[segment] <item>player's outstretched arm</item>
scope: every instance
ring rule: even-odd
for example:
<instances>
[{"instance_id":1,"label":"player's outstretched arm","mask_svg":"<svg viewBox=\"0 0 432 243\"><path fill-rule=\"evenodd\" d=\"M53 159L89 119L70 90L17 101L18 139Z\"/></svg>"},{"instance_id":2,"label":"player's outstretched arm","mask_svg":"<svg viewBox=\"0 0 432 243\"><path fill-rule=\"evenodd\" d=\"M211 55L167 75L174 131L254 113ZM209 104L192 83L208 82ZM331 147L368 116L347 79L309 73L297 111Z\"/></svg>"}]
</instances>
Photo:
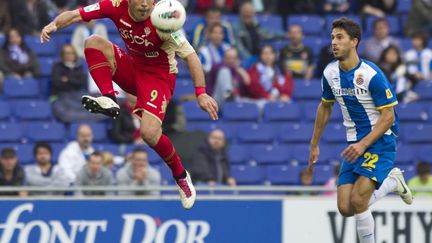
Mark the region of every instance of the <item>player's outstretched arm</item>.
<instances>
[{"instance_id":1,"label":"player's outstretched arm","mask_svg":"<svg viewBox=\"0 0 432 243\"><path fill-rule=\"evenodd\" d=\"M78 9L74 10L68 11L66 11L57 16L52 22L47 25L42 29L40 39L41 39L41 43L50 41L50 36L51 34L59 29L64 28L74 23L76 23L82 21L82 18Z\"/></svg>"},{"instance_id":2,"label":"player's outstretched arm","mask_svg":"<svg viewBox=\"0 0 432 243\"><path fill-rule=\"evenodd\" d=\"M218 106L216 101L210 96L206 93L205 88L205 80L202 65L196 53L192 53L184 59L188 66L192 79L194 83L196 96L197 97L197 101L200 107L205 111L209 113L210 117L214 120L218 120Z\"/></svg>"},{"instance_id":3,"label":"player's outstretched arm","mask_svg":"<svg viewBox=\"0 0 432 243\"><path fill-rule=\"evenodd\" d=\"M319 142L323 132L330 118L331 113L334 102L328 102L322 101L319 105L317 109L315 122L313 134L310 143L310 151L309 166L309 170L313 170L313 165L317 162L319 154Z\"/></svg>"}]
</instances>

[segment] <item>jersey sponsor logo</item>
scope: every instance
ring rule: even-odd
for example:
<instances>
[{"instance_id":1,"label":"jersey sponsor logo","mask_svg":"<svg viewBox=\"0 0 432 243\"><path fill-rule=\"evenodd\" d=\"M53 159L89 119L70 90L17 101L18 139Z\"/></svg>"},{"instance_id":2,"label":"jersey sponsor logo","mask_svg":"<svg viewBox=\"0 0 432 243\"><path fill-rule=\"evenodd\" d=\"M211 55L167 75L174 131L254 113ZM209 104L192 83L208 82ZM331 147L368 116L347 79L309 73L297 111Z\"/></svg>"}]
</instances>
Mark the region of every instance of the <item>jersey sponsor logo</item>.
<instances>
[{"instance_id":1,"label":"jersey sponsor logo","mask_svg":"<svg viewBox=\"0 0 432 243\"><path fill-rule=\"evenodd\" d=\"M363 85L364 83L363 75L361 74L360 73L357 77L356 82L357 85Z\"/></svg>"},{"instance_id":2,"label":"jersey sponsor logo","mask_svg":"<svg viewBox=\"0 0 432 243\"><path fill-rule=\"evenodd\" d=\"M151 31L151 30L149 27L145 27L144 30L145 35L148 36L150 35Z\"/></svg>"},{"instance_id":3,"label":"jersey sponsor logo","mask_svg":"<svg viewBox=\"0 0 432 243\"><path fill-rule=\"evenodd\" d=\"M150 51L152 52L148 52L144 53L144 56L152 58L154 57L158 57L159 56L159 52L157 51Z\"/></svg>"},{"instance_id":4,"label":"jersey sponsor logo","mask_svg":"<svg viewBox=\"0 0 432 243\"><path fill-rule=\"evenodd\" d=\"M335 96L353 96L367 94L368 92L368 91L364 89L354 88L356 89L348 88L332 88L332 92L334 95Z\"/></svg>"},{"instance_id":5,"label":"jersey sponsor logo","mask_svg":"<svg viewBox=\"0 0 432 243\"><path fill-rule=\"evenodd\" d=\"M84 12L88 13L89 12L95 11L100 9L100 7L99 3L97 3L84 7Z\"/></svg>"},{"instance_id":6,"label":"jersey sponsor logo","mask_svg":"<svg viewBox=\"0 0 432 243\"><path fill-rule=\"evenodd\" d=\"M393 95L390 89L386 89L386 95L387 99L389 99L393 98Z\"/></svg>"},{"instance_id":7,"label":"jersey sponsor logo","mask_svg":"<svg viewBox=\"0 0 432 243\"><path fill-rule=\"evenodd\" d=\"M132 30L129 30L121 28L119 30L121 36L126 40L130 40L132 44L145 45L145 47L150 46L154 46L154 44L146 39L151 32L150 30L147 34L140 35L136 35L132 34Z\"/></svg>"}]
</instances>

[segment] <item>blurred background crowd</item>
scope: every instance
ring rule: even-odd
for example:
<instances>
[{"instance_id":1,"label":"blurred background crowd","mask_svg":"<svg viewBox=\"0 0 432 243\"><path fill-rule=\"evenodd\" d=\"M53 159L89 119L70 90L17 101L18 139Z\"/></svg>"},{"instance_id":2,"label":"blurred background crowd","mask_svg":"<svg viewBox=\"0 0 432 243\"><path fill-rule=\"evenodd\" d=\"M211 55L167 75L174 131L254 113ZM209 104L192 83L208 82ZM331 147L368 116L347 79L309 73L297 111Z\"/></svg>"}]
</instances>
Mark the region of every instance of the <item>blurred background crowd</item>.
<instances>
[{"instance_id":1,"label":"blurred background crowd","mask_svg":"<svg viewBox=\"0 0 432 243\"><path fill-rule=\"evenodd\" d=\"M195 104L193 84L185 64L180 61L175 95L168 107L163 129L171 139L195 182L207 185L322 185L335 186L341 150L345 147L345 131L341 124L342 118L339 108L335 106L329 126L324 134L319 165L313 177L305 169L309 153L308 146L321 89L320 79L323 69L333 59L330 41L331 21L343 16L354 19L362 26L363 34L359 50L361 57L373 61L383 70L396 92L400 103L397 107L401 123L397 166L404 169L413 186L432 185L432 181L429 177L431 160L427 152L432 150L432 43L428 40L432 32L432 0L254 0L250 1L228 0L182 0L188 14L183 31L200 57L206 76L208 93L216 99L221 108L221 120L213 123ZM107 19L77 24L56 32L50 42L40 45L39 31L61 12L97 2L89 0L6 0L0 2L0 185L63 186L74 185L161 185L174 184L170 174L158 156L143 143L139 136L139 121L131 115L136 97L120 92L122 113L117 120L109 120L102 116L87 113L80 105L80 95L99 92L88 72L83 53L85 39L95 33L124 48L124 44L113 23ZM26 191L12 194L27 195ZM83 192L96 195L101 192Z\"/></svg>"}]
</instances>

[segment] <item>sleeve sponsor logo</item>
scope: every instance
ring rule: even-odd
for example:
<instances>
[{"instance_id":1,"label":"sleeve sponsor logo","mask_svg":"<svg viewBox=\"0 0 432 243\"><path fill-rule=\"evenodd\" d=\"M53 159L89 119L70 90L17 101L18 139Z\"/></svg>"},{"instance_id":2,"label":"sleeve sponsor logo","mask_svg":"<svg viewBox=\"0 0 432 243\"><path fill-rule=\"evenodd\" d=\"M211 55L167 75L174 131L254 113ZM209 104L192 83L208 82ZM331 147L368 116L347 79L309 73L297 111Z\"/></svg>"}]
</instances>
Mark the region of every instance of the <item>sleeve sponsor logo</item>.
<instances>
[{"instance_id":1,"label":"sleeve sponsor logo","mask_svg":"<svg viewBox=\"0 0 432 243\"><path fill-rule=\"evenodd\" d=\"M88 13L89 12L95 11L100 9L100 7L99 3L97 3L84 7L84 12Z\"/></svg>"},{"instance_id":2,"label":"sleeve sponsor logo","mask_svg":"<svg viewBox=\"0 0 432 243\"><path fill-rule=\"evenodd\" d=\"M171 36L172 38L178 46L180 46L187 41L186 40L186 39L180 29L179 31L178 31L171 33Z\"/></svg>"},{"instance_id":3,"label":"sleeve sponsor logo","mask_svg":"<svg viewBox=\"0 0 432 243\"><path fill-rule=\"evenodd\" d=\"M386 89L386 95L387 99L389 99L393 98L393 95L390 89Z\"/></svg>"}]
</instances>

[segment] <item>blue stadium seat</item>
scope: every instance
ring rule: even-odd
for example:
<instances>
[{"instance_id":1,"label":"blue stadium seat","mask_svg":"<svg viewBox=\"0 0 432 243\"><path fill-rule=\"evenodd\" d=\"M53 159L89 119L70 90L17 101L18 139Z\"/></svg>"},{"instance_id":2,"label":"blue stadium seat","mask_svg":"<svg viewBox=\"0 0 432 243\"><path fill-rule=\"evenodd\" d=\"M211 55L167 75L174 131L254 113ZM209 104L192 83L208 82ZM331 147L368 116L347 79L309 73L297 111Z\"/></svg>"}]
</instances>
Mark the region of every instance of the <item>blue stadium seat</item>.
<instances>
[{"instance_id":1,"label":"blue stadium seat","mask_svg":"<svg viewBox=\"0 0 432 243\"><path fill-rule=\"evenodd\" d=\"M396 167L400 168L403 171L404 177L406 181L407 181L416 176L416 169L414 165L401 165Z\"/></svg>"},{"instance_id":2,"label":"blue stadium seat","mask_svg":"<svg viewBox=\"0 0 432 243\"><path fill-rule=\"evenodd\" d=\"M307 36L308 35L320 35L323 31L323 21L320 16L316 15L289 15L287 19L287 26L290 26L296 24L302 26L304 34Z\"/></svg>"},{"instance_id":3,"label":"blue stadium seat","mask_svg":"<svg viewBox=\"0 0 432 243\"><path fill-rule=\"evenodd\" d=\"M402 26L399 20L398 16L386 16L386 18L389 24L390 32L391 35L394 35L399 36L402 31ZM368 16L366 19L366 30L367 34L372 35L373 31L373 24L377 17L372 16Z\"/></svg>"},{"instance_id":4,"label":"blue stadium seat","mask_svg":"<svg viewBox=\"0 0 432 243\"><path fill-rule=\"evenodd\" d=\"M224 21L228 22L232 25L234 25L240 20L240 16L237 14L226 14L221 16L221 20Z\"/></svg>"},{"instance_id":5,"label":"blue stadium seat","mask_svg":"<svg viewBox=\"0 0 432 243\"><path fill-rule=\"evenodd\" d=\"M275 165L274 165L272 166L267 166L266 169L266 177L269 182L274 185L295 185L299 184L299 175L301 170L300 166Z\"/></svg>"},{"instance_id":6,"label":"blue stadium seat","mask_svg":"<svg viewBox=\"0 0 432 243\"><path fill-rule=\"evenodd\" d=\"M16 151L18 160L21 165L26 165L34 162L33 149L33 145L31 144L10 143L9 143L4 143L0 144L0 151L4 149L5 148L11 148L15 150Z\"/></svg>"},{"instance_id":7,"label":"blue stadium seat","mask_svg":"<svg viewBox=\"0 0 432 243\"><path fill-rule=\"evenodd\" d=\"M245 164L249 161L251 157L250 150L251 147L246 145L230 145L228 151L229 156L229 160L231 164Z\"/></svg>"},{"instance_id":8,"label":"blue stadium seat","mask_svg":"<svg viewBox=\"0 0 432 243\"><path fill-rule=\"evenodd\" d=\"M270 102L270 103L265 104L263 117L264 121L269 122L290 121L299 121L301 118L301 113L299 105L295 103L277 102Z\"/></svg>"},{"instance_id":9,"label":"blue stadium seat","mask_svg":"<svg viewBox=\"0 0 432 243\"><path fill-rule=\"evenodd\" d=\"M432 144L429 144L425 145L420 145L417 151L419 151L415 154L417 154L417 158L419 161L423 161L427 162L432 163L431 153L432 149Z\"/></svg>"},{"instance_id":10,"label":"blue stadium seat","mask_svg":"<svg viewBox=\"0 0 432 243\"><path fill-rule=\"evenodd\" d=\"M418 82L414 89L414 90L419 96L421 100L425 100L432 101L432 82L428 81L422 81ZM431 113L430 115L432 115ZM432 41L431 42L432 44Z\"/></svg>"},{"instance_id":11,"label":"blue stadium seat","mask_svg":"<svg viewBox=\"0 0 432 243\"><path fill-rule=\"evenodd\" d=\"M410 0L399 0L397 1L396 2L397 6L396 9L397 13L404 13L402 14L408 13L411 9L412 1ZM405 23L404 21L403 23Z\"/></svg>"},{"instance_id":12,"label":"blue stadium seat","mask_svg":"<svg viewBox=\"0 0 432 243\"><path fill-rule=\"evenodd\" d=\"M336 146L331 144L324 144L320 145L320 153L318 161L321 163L325 163L332 162L340 161L341 159L340 153L343 151L344 147L342 149L340 146Z\"/></svg>"},{"instance_id":13,"label":"blue stadium seat","mask_svg":"<svg viewBox=\"0 0 432 243\"><path fill-rule=\"evenodd\" d=\"M154 165L156 166L152 166L152 167L160 172L161 176L161 184L164 185L171 185L175 184L174 179L172 176L170 169L165 165ZM173 194L171 193L164 193L164 192L161 194Z\"/></svg>"},{"instance_id":14,"label":"blue stadium seat","mask_svg":"<svg viewBox=\"0 0 432 243\"><path fill-rule=\"evenodd\" d=\"M283 125L281 128L279 135L280 141L286 143L308 143L310 140L313 131L314 125L313 123L294 123L296 124L291 124Z\"/></svg>"},{"instance_id":15,"label":"blue stadium seat","mask_svg":"<svg viewBox=\"0 0 432 243\"><path fill-rule=\"evenodd\" d=\"M67 34L63 33L54 32L51 38L51 41L54 41L60 50L62 46L66 44L70 44L71 42L72 35L71 34Z\"/></svg>"},{"instance_id":16,"label":"blue stadium seat","mask_svg":"<svg viewBox=\"0 0 432 243\"><path fill-rule=\"evenodd\" d=\"M325 36L328 38L330 38L330 34L332 30L332 25L333 21L342 17L347 17L351 19L362 26L362 24L361 17L358 15L326 15L325 17L326 29Z\"/></svg>"},{"instance_id":17,"label":"blue stadium seat","mask_svg":"<svg viewBox=\"0 0 432 243\"><path fill-rule=\"evenodd\" d=\"M190 73L189 72L188 67L185 62L181 59L178 58L177 60L177 64L178 72L177 77L180 79L191 79Z\"/></svg>"},{"instance_id":18,"label":"blue stadium seat","mask_svg":"<svg viewBox=\"0 0 432 243\"><path fill-rule=\"evenodd\" d=\"M318 185L324 185L330 178L334 176L335 172L333 171L335 170L334 166L330 165L315 165L314 167L314 171L313 184Z\"/></svg>"},{"instance_id":19,"label":"blue stadium seat","mask_svg":"<svg viewBox=\"0 0 432 243\"><path fill-rule=\"evenodd\" d=\"M191 102L186 102L182 103L182 106L184 110L187 121L211 121L209 115L198 106L197 102L193 101L189 101Z\"/></svg>"},{"instance_id":20,"label":"blue stadium seat","mask_svg":"<svg viewBox=\"0 0 432 243\"><path fill-rule=\"evenodd\" d=\"M329 124L325 130L323 136L323 141L325 141L329 143L342 143L346 142L346 130L344 126L338 123L336 124Z\"/></svg>"},{"instance_id":21,"label":"blue stadium seat","mask_svg":"<svg viewBox=\"0 0 432 243\"><path fill-rule=\"evenodd\" d=\"M335 104L333 106L331 115L330 120L332 122L342 122L343 120L343 116L342 111L340 107L338 102L335 102Z\"/></svg>"},{"instance_id":22,"label":"blue stadium seat","mask_svg":"<svg viewBox=\"0 0 432 243\"><path fill-rule=\"evenodd\" d=\"M321 83L319 80L315 80L307 81L300 80L295 82L295 87L294 98L297 99L305 99L316 100L320 100L321 94Z\"/></svg>"},{"instance_id":23,"label":"blue stadium seat","mask_svg":"<svg viewBox=\"0 0 432 243\"><path fill-rule=\"evenodd\" d=\"M255 166L240 165L236 165L231 167L231 175L236 179L238 184L241 185L262 184L265 178L264 171L261 167Z\"/></svg>"},{"instance_id":24,"label":"blue stadium seat","mask_svg":"<svg viewBox=\"0 0 432 243\"><path fill-rule=\"evenodd\" d=\"M194 121L190 122L188 121L186 125L186 130L189 131L201 131L207 133L217 128L218 128L222 127L220 126L221 122L207 121Z\"/></svg>"},{"instance_id":25,"label":"blue stadium seat","mask_svg":"<svg viewBox=\"0 0 432 243\"><path fill-rule=\"evenodd\" d=\"M106 142L107 138L107 128L105 124L103 123L91 122L89 123L72 123L69 130L69 138L73 140L76 138L76 135L78 127L82 124L88 124L91 128L93 132L93 141L96 142Z\"/></svg>"},{"instance_id":26,"label":"blue stadium seat","mask_svg":"<svg viewBox=\"0 0 432 243\"><path fill-rule=\"evenodd\" d=\"M287 158L289 155L290 151L290 147L286 146L260 145L254 145L252 151L251 150L252 155L252 159L254 160L259 164L265 165L270 164L282 164L287 162Z\"/></svg>"},{"instance_id":27,"label":"blue stadium seat","mask_svg":"<svg viewBox=\"0 0 432 243\"><path fill-rule=\"evenodd\" d=\"M428 120L428 115L425 108L422 104L414 103L409 103L407 104L401 104L396 106L395 109L401 122L420 122Z\"/></svg>"},{"instance_id":28,"label":"blue stadium seat","mask_svg":"<svg viewBox=\"0 0 432 243\"><path fill-rule=\"evenodd\" d=\"M109 152L113 154L118 156L122 154L120 154L119 146L117 144L103 143L96 143L92 145L93 147L96 151L105 152Z\"/></svg>"},{"instance_id":29,"label":"blue stadium seat","mask_svg":"<svg viewBox=\"0 0 432 243\"><path fill-rule=\"evenodd\" d=\"M11 113L11 109L9 103L4 101L0 101L0 120L2 120L2 121L10 119L12 114Z\"/></svg>"},{"instance_id":30,"label":"blue stadium seat","mask_svg":"<svg viewBox=\"0 0 432 243\"><path fill-rule=\"evenodd\" d=\"M50 77L52 74L52 69L55 61L54 60L56 59L49 57L40 57L39 60L41 71L41 75L45 77Z\"/></svg>"},{"instance_id":31,"label":"blue stadium seat","mask_svg":"<svg viewBox=\"0 0 432 243\"><path fill-rule=\"evenodd\" d=\"M412 164L415 160L416 162L416 155L415 150L416 152L416 147L411 145L407 145L403 144L398 146L396 156L395 162L398 164Z\"/></svg>"},{"instance_id":32,"label":"blue stadium seat","mask_svg":"<svg viewBox=\"0 0 432 243\"><path fill-rule=\"evenodd\" d=\"M240 142L245 143L271 143L275 140L277 131L277 127L273 125L269 124L252 124L254 125L249 125L239 126L237 132L237 138Z\"/></svg>"},{"instance_id":33,"label":"blue stadium seat","mask_svg":"<svg viewBox=\"0 0 432 243\"><path fill-rule=\"evenodd\" d=\"M257 121L259 116L258 106L254 103L231 102L225 102L227 103L224 103L222 108L224 120L229 121Z\"/></svg>"},{"instance_id":34,"label":"blue stadium seat","mask_svg":"<svg viewBox=\"0 0 432 243\"><path fill-rule=\"evenodd\" d=\"M194 95L194 88L193 81L189 79L177 79L176 84L174 95L174 99L179 100L184 96L187 95Z\"/></svg>"},{"instance_id":35,"label":"blue stadium seat","mask_svg":"<svg viewBox=\"0 0 432 243\"><path fill-rule=\"evenodd\" d=\"M2 46L4 44L5 40L5 36L1 35L3 36L0 36L0 46Z\"/></svg>"},{"instance_id":36,"label":"blue stadium seat","mask_svg":"<svg viewBox=\"0 0 432 243\"><path fill-rule=\"evenodd\" d=\"M23 136L23 130L21 125L16 123L0 123L0 142L20 142Z\"/></svg>"},{"instance_id":37,"label":"blue stadium seat","mask_svg":"<svg viewBox=\"0 0 432 243\"><path fill-rule=\"evenodd\" d=\"M296 162L300 164L308 164L309 157L310 153L309 144L296 144L298 145L294 145L291 147L292 151L291 163Z\"/></svg>"},{"instance_id":38,"label":"blue stadium seat","mask_svg":"<svg viewBox=\"0 0 432 243\"><path fill-rule=\"evenodd\" d=\"M28 101L24 100L22 101L17 101L14 106L14 115L18 118L22 120L48 120L52 119L51 105L48 101L44 101L30 100Z\"/></svg>"},{"instance_id":39,"label":"blue stadium seat","mask_svg":"<svg viewBox=\"0 0 432 243\"><path fill-rule=\"evenodd\" d=\"M306 121L310 122L314 122L316 117L316 113L320 100L314 100L316 101L306 103L302 103L302 109L304 112L304 116ZM333 109L332 112L333 114Z\"/></svg>"},{"instance_id":40,"label":"blue stadium seat","mask_svg":"<svg viewBox=\"0 0 432 243\"><path fill-rule=\"evenodd\" d=\"M64 141L66 137L66 133L64 125L60 123L42 122L32 122L34 123L29 123L26 127L26 133L29 139L33 141L56 142L62 142Z\"/></svg>"},{"instance_id":41,"label":"blue stadium seat","mask_svg":"<svg viewBox=\"0 0 432 243\"><path fill-rule=\"evenodd\" d=\"M186 18L186 21L183 28L187 35L190 37L193 35L193 31L197 24L203 20L203 16L202 15L194 14L188 14ZM193 38L188 38L191 39Z\"/></svg>"},{"instance_id":42,"label":"blue stadium seat","mask_svg":"<svg viewBox=\"0 0 432 243\"><path fill-rule=\"evenodd\" d=\"M39 86L37 80L29 78L27 79L20 80L8 78L4 80L4 96L7 98L34 98L38 96L39 94Z\"/></svg>"},{"instance_id":43,"label":"blue stadium seat","mask_svg":"<svg viewBox=\"0 0 432 243\"><path fill-rule=\"evenodd\" d=\"M284 32L283 25L282 17L277 15L270 15L266 14L264 15L258 15L256 16L259 24L260 24L261 28L267 29L276 32L280 32L278 33Z\"/></svg>"},{"instance_id":44,"label":"blue stadium seat","mask_svg":"<svg viewBox=\"0 0 432 243\"><path fill-rule=\"evenodd\" d=\"M412 42L410 38L406 37L401 37L400 39L399 37L400 45L401 47L404 52L405 52L412 48Z\"/></svg>"},{"instance_id":45,"label":"blue stadium seat","mask_svg":"<svg viewBox=\"0 0 432 243\"><path fill-rule=\"evenodd\" d=\"M273 41L269 43L273 48L277 53L280 49L281 49L285 47L289 44L289 41L287 40L275 40L277 41Z\"/></svg>"},{"instance_id":46,"label":"blue stadium seat","mask_svg":"<svg viewBox=\"0 0 432 243\"><path fill-rule=\"evenodd\" d=\"M313 53L314 57L318 57L323 46L324 47L329 42L329 38L324 39L318 36L308 36L310 37L305 37L303 40L303 44L311 49Z\"/></svg>"},{"instance_id":47,"label":"blue stadium seat","mask_svg":"<svg viewBox=\"0 0 432 243\"><path fill-rule=\"evenodd\" d=\"M57 46L55 41L51 41L43 43L43 45L40 41L40 38L37 36L25 36L24 38L25 42L30 49L38 56L57 56L58 50L57 51Z\"/></svg>"},{"instance_id":48,"label":"blue stadium seat","mask_svg":"<svg viewBox=\"0 0 432 243\"><path fill-rule=\"evenodd\" d=\"M404 129L403 133L404 139L406 142L411 143L432 143L432 135L431 137L432 131L432 125L427 124L429 125L418 124L417 126L412 127L412 129Z\"/></svg>"},{"instance_id":49,"label":"blue stadium seat","mask_svg":"<svg viewBox=\"0 0 432 243\"><path fill-rule=\"evenodd\" d=\"M106 26L108 33L112 33L117 34L119 33L117 28L115 24L109 19L98 19L97 22L104 24Z\"/></svg>"},{"instance_id":50,"label":"blue stadium seat","mask_svg":"<svg viewBox=\"0 0 432 243\"><path fill-rule=\"evenodd\" d=\"M52 157L53 162L56 163L58 162L58 159L61 152L66 146L68 144L62 143L51 143L52 149L53 150Z\"/></svg>"}]
</instances>

